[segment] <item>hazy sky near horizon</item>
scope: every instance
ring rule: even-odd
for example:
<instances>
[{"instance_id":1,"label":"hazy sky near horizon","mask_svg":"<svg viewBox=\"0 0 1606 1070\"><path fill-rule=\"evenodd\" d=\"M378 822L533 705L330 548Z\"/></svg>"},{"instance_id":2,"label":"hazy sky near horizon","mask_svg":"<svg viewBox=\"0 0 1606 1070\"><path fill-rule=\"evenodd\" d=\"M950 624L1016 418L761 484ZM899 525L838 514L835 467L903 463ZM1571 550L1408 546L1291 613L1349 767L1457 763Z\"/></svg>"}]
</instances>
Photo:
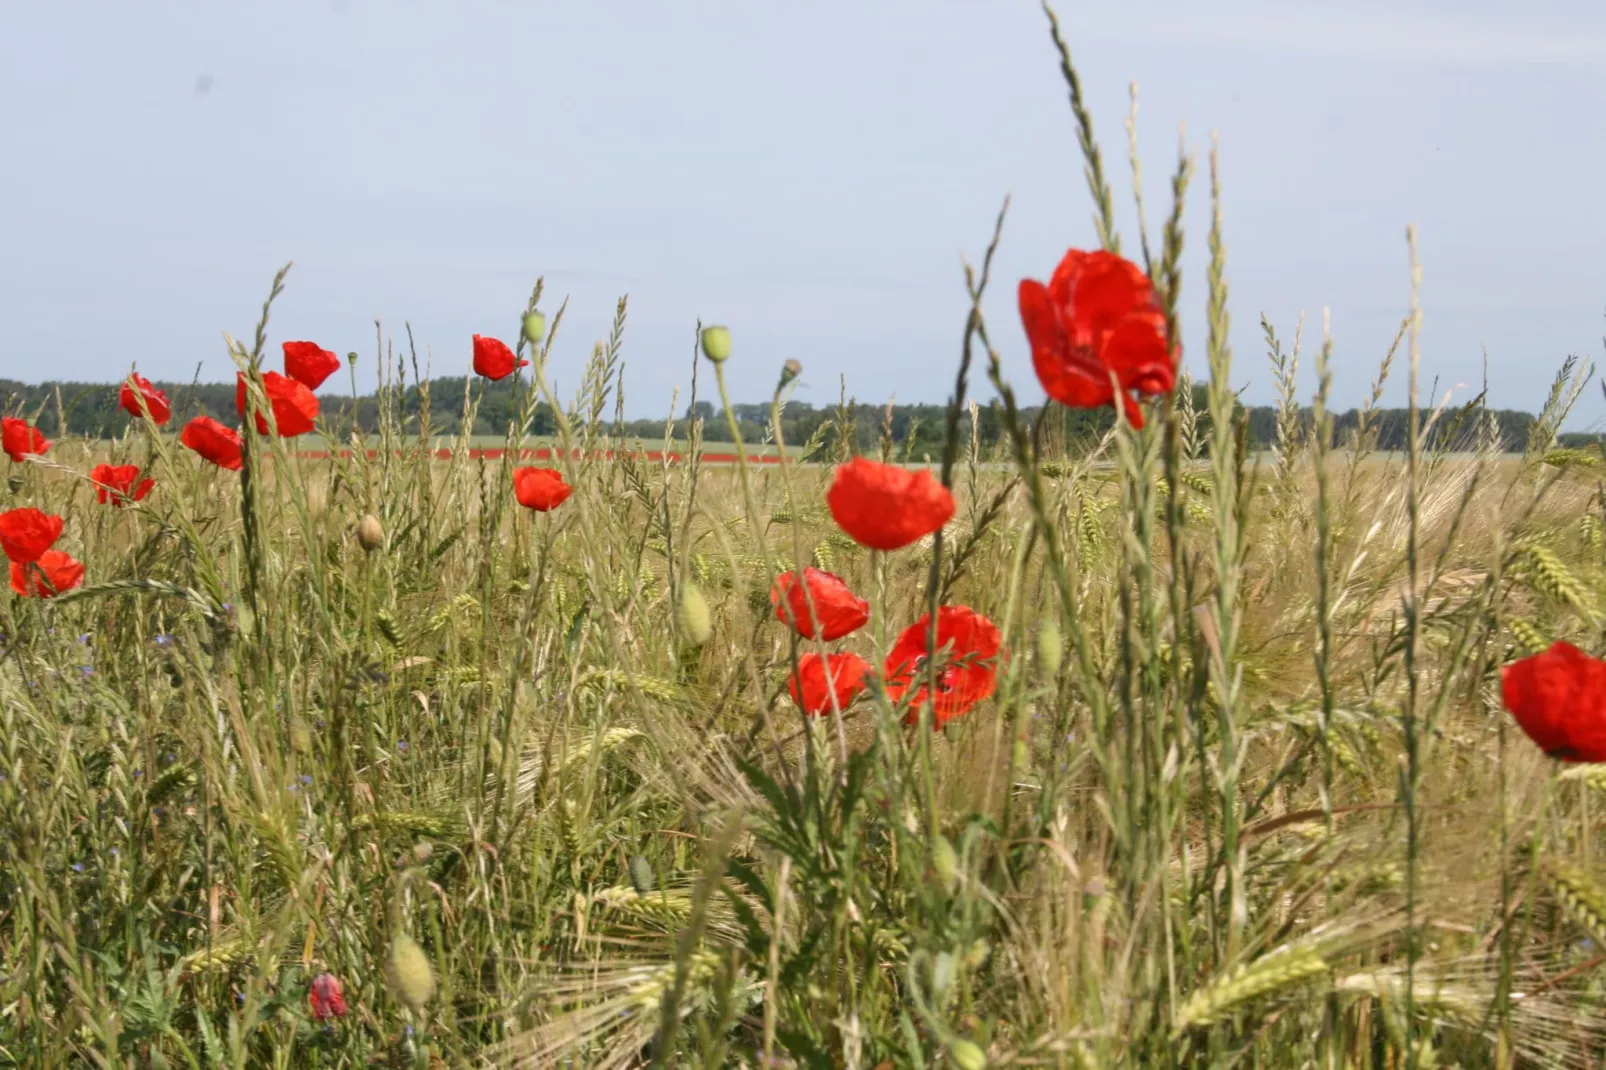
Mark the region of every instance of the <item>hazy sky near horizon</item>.
<instances>
[{"instance_id":1,"label":"hazy sky near horizon","mask_svg":"<svg viewBox=\"0 0 1606 1070\"><path fill-rule=\"evenodd\" d=\"M684 409L696 319L730 325L733 390L745 401L766 397L785 358L804 363L802 401L834 402L840 375L860 401L943 401L950 388L966 311L960 255L980 258L1003 195L1013 198L986 312L1022 400L1040 400L1014 305L1018 279L1048 276L1064 249L1096 241L1066 94L1041 9L1026 0L925 0L531 3L292 0L250 4L81 2L0 8L0 377L112 380L133 365L155 378L226 380L233 373L220 332L248 335L274 270L296 261L270 333L362 353L362 386L372 385L375 318L398 336L408 320L436 375L462 374L472 332L512 336L530 284L545 275L548 313L570 297L553 371L565 394L627 292L627 412L664 415L676 386ZM1288 342L1305 312L1303 387L1330 307L1338 406L1358 402L1409 303L1405 224L1417 225L1423 266L1423 382L1478 387L1486 354L1494 405L1535 410L1567 354L1599 360L1606 307L1606 7L1593 0L1516 5L1489 0L1086 1L1059 5L1113 180L1128 252L1137 247L1123 122L1135 79L1148 213L1158 243L1181 126L1200 167L1188 202L1183 334L1190 368L1202 372L1208 143L1219 132L1237 383L1255 403L1273 395L1259 322L1264 312ZM1606 423L1600 387L1591 384L1570 427ZM1403 360L1389 401L1403 400Z\"/></svg>"}]
</instances>

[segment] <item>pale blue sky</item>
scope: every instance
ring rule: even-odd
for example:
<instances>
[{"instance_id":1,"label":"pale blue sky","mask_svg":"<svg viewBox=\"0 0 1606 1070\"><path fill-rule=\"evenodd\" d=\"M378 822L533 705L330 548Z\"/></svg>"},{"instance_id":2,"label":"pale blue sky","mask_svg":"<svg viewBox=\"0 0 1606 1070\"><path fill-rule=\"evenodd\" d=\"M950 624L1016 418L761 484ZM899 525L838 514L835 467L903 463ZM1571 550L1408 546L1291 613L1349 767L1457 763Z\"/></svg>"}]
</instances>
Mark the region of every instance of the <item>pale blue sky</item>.
<instances>
[{"instance_id":1,"label":"pale blue sky","mask_svg":"<svg viewBox=\"0 0 1606 1070\"><path fill-rule=\"evenodd\" d=\"M694 320L729 323L736 343L731 375L740 398L758 400L789 356L805 364L803 400L834 401L840 373L860 400L941 401L950 386L965 310L958 256L980 254L1002 195L1015 197L988 313L1022 398L1038 400L1013 303L1020 276L1046 277L1064 248L1094 242L1069 109L1041 11L1025 0L860 0L853 2L426 3L368 0L81 3L0 7L0 376L112 379L134 362L151 377L225 379L231 371L219 332L247 333L273 270L296 260L272 338L307 338L372 355L374 317L398 332L409 318L438 375L462 373L474 331L509 336L534 277L572 299L554 370L564 388L628 290L627 407L632 415L660 415L686 380ZM1184 320L1189 364L1202 360L1205 152L1211 130L1220 131L1237 359L1234 377L1257 402L1271 395L1257 318L1265 311L1288 337L1304 309L1308 352L1331 305L1341 405L1358 401L1408 300L1404 225L1417 223L1424 262L1424 379L1476 384L1486 345L1496 404L1535 409L1567 353L1599 358L1606 304L1606 7L1593 0L1520 4L1490 0L1087 1L1061 5L1134 246L1123 128L1129 80L1137 80L1150 212L1157 230L1181 121L1202 167L1190 208ZM1606 413L1592 386L1573 426L1591 426Z\"/></svg>"}]
</instances>

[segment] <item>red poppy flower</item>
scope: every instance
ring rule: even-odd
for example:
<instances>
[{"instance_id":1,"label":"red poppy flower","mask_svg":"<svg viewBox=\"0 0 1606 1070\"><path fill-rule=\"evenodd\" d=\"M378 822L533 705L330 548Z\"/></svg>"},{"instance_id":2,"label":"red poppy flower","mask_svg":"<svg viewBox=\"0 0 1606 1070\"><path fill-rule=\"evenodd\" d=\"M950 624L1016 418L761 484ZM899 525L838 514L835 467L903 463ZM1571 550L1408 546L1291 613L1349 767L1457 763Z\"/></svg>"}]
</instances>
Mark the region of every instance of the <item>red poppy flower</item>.
<instances>
[{"instance_id":1,"label":"red poppy flower","mask_svg":"<svg viewBox=\"0 0 1606 1070\"><path fill-rule=\"evenodd\" d=\"M937 674L937 693L934 703L934 727L939 728L994 693L1001 642L1000 629L984 616L965 606L939 606L935 644L938 653L947 652ZM915 689L906 723L916 723L920 706L928 700L929 673L926 667L927 644L930 621L929 613L899 635L885 662L886 692L895 704L911 689Z\"/></svg>"},{"instance_id":2,"label":"red poppy flower","mask_svg":"<svg viewBox=\"0 0 1606 1070\"><path fill-rule=\"evenodd\" d=\"M309 986L308 995L309 1007L314 1019L321 1021L334 1017L344 1017L348 1009L343 997L343 991L341 983L332 973L325 972L314 977Z\"/></svg>"},{"instance_id":3,"label":"red poppy flower","mask_svg":"<svg viewBox=\"0 0 1606 1070\"><path fill-rule=\"evenodd\" d=\"M838 526L858 543L874 550L896 550L940 529L953 517L955 506L953 495L927 470L910 470L858 457L836 469L834 480L825 498Z\"/></svg>"},{"instance_id":4,"label":"red poppy flower","mask_svg":"<svg viewBox=\"0 0 1606 1070\"><path fill-rule=\"evenodd\" d=\"M25 420L15 417L0 418L0 448L15 462L20 462L28 455L44 455L52 444L44 435Z\"/></svg>"},{"instance_id":5,"label":"red poppy flower","mask_svg":"<svg viewBox=\"0 0 1606 1070\"><path fill-rule=\"evenodd\" d=\"M232 429L209 417L199 416L191 420L182 431L180 437L181 443L208 461L227 470L239 470L243 463L242 452L243 444L239 435Z\"/></svg>"},{"instance_id":6,"label":"red poppy flower","mask_svg":"<svg viewBox=\"0 0 1606 1070\"><path fill-rule=\"evenodd\" d=\"M525 360L518 360L512 350L498 339L477 335L473 335L473 366L476 373L486 378L494 381L502 379L513 373L516 369L528 366L529 362Z\"/></svg>"},{"instance_id":7,"label":"red poppy flower","mask_svg":"<svg viewBox=\"0 0 1606 1070\"><path fill-rule=\"evenodd\" d=\"M1502 669L1502 694L1504 703L1526 735L1549 756L1571 762L1606 762L1606 662L1588 655L1566 642L1556 642L1545 652L1513 662Z\"/></svg>"},{"instance_id":8,"label":"red poppy flower","mask_svg":"<svg viewBox=\"0 0 1606 1070\"><path fill-rule=\"evenodd\" d=\"M1148 277L1133 263L1105 250L1089 252L1072 249L1066 253L1047 286L1034 280L1021 280L1018 297L1023 324L1031 347L1035 372L1050 397L1072 408L1091 408L1114 403L1117 391L1110 381L1113 374L1129 423L1142 428L1143 416L1131 395L1159 395L1174 389L1178 350L1168 343L1165 319Z\"/></svg>"},{"instance_id":9,"label":"red poppy flower","mask_svg":"<svg viewBox=\"0 0 1606 1070\"><path fill-rule=\"evenodd\" d=\"M788 689L793 701L809 716L823 716L833 711L833 692L837 709L845 709L864 689L870 666L862 657L851 653L832 653L823 658L814 651L799 657L796 671L788 679Z\"/></svg>"},{"instance_id":10,"label":"red poppy flower","mask_svg":"<svg viewBox=\"0 0 1606 1070\"><path fill-rule=\"evenodd\" d=\"M155 485L152 478L139 479L140 469L135 465L113 466L100 463L90 471L90 479L96 484L98 501L102 504L110 503L119 508L133 501L142 500Z\"/></svg>"},{"instance_id":11,"label":"red poppy flower","mask_svg":"<svg viewBox=\"0 0 1606 1070\"><path fill-rule=\"evenodd\" d=\"M287 438L301 435L313 430L319 410L319 400L306 385L294 379L270 371L262 374L262 386L271 407L279 437ZM237 373L236 408L241 417L245 416L247 391L245 373ZM259 434L268 435L269 429L265 415L259 412L256 417L256 426Z\"/></svg>"},{"instance_id":12,"label":"red poppy flower","mask_svg":"<svg viewBox=\"0 0 1606 1070\"><path fill-rule=\"evenodd\" d=\"M10 566L11 589L20 596L48 598L76 587L82 582L85 566L61 550L47 550L35 561L25 563L13 561Z\"/></svg>"},{"instance_id":13,"label":"red poppy flower","mask_svg":"<svg viewBox=\"0 0 1606 1070\"><path fill-rule=\"evenodd\" d=\"M285 372L289 377L303 384L310 390L315 390L340 368L340 361L334 352L326 350L311 342L303 341L283 342Z\"/></svg>"},{"instance_id":14,"label":"red poppy flower","mask_svg":"<svg viewBox=\"0 0 1606 1070\"><path fill-rule=\"evenodd\" d=\"M560 472L553 468L541 467L519 467L513 471L513 482L516 498L520 504L535 511L544 512L557 507L571 495L573 488L566 483Z\"/></svg>"},{"instance_id":15,"label":"red poppy flower","mask_svg":"<svg viewBox=\"0 0 1606 1070\"><path fill-rule=\"evenodd\" d=\"M844 581L834 574L809 566L803 570L803 582L798 584L796 573L790 571L779 575L771 593L771 600L778 618L791 626L804 638L814 638L818 622L820 638L826 641L838 640L863 626L869 619L869 604L853 594ZM810 599L813 604L812 616L809 607Z\"/></svg>"},{"instance_id":16,"label":"red poppy flower","mask_svg":"<svg viewBox=\"0 0 1606 1070\"><path fill-rule=\"evenodd\" d=\"M151 419L158 425L165 425L170 418L171 412L167 396L147 379L132 372L122 385L119 394L119 402L122 408L136 419L142 418L141 398L148 409Z\"/></svg>"},{"instance_id":17,"label":"red poppy flower","mask_svg":"<svg viewBox=\"0 0 1606 1070\"><path fill-rule=\"evenodd\" d=\"M28 507L11 510L0 515L0 549L14 563L36 562L59 538L65 526L61 516L46 514L35 508Z\"/></svg>"}]
</instances>

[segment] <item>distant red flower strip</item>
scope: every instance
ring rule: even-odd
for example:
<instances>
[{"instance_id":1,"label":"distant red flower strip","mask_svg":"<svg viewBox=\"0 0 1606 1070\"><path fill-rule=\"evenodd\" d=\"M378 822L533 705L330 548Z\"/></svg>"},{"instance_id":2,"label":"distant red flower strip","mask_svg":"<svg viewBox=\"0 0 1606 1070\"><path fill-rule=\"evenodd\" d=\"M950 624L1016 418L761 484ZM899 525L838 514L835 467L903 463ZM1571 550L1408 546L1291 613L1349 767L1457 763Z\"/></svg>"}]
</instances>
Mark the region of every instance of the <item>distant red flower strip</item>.
<instances>
[{"instance_id":1,"label":"distant red flower strip","mask_svg":"<svg viewBox=\"0 0 1606 1070\"><path fill-rule=\"evenodd\" d=\"M8 511L0 515L0 550L14 563L28 563L36 561L59 539L65 525L61 516L45 513L31 506Z\"/></svg>"},{"instance_id":2,"label":"distant red flower strip","mask_svg":"<svg viewBox=\"0 0 1606 1070\"><path fill-rule=\"evenodd\" d=\"M199 416L191 420L179 435L181 443L211 463L228 470L239 470L243 463L243 444L239 435L232 429L209 417Z\"/></svg>"},{"instance_id":3,"label":"distant red flower strip","mask_svg":"<svg viewBox=\"0 0 1606 1070\"><path fill-rule=\"evenodd\" d=\"M80 586L85 572L84 565L62 551L47 550L34 562L12 562L10 566L11 589L20 596L48 598Z\"/></svg>"},{"instance_id":4,"label":"distant red flower strip","mask_svg":"<svg viewBox=\"0 0 1606 1070\"><path fill-rule=\"evenodd\" d=\"M319 400L305 384L274 372L262 372L262 387L270 405L278 436L282 438L296 437L313 430L319 411ZM245 373L237 373L236 408L241 417L245 416L247 401L247 389ZM269 425L264 414L258 411L255 422L259 434L269 435Z\"/></svg>"},{"instance_id":5,"label":"distant red flower strip","mask_svg":"<svg viewBox=\"0 0 1606 1070\"><path fill-rule=\"evenodd\" d=\"M518 360L512 350L504 343L493 337L482 336L475 334L472 339L473 349L473 368L476 373L493 381L500 380L510 375L516 370L529 365L528 360Z\"/></svg>"},{"instance_id":6,"label":"distant red flower strip","mask_svg":"<svg viewBox=\"0 0 1606 1070\"><path fill-rule=\"evenodd\" d=\"M936 729L966 712L995 691L1002 636L995 623L965 606L940 606L934 647L941 660L937 671L935 699L930 698L927 661L932 652L928 646L929 614L902 632L887 655L884 668L887 695L895 704L914 691L905 723L915 724L920 707L931 699Z\"/></svg>"},{"instance_id":7,"label":"distant red flower strip","mask_svg":"<svg viewBox=\"0 0 1606 1070\"><path fill-rule=\"evenodd\" d=\"M955 509L954 495L927 470L911 470L858 457L838 467L826 498L834 519L842 530L860 544L876 550L897 550L941 529L953 516Z\"/></svg>"},{"instance_id":8,"label":"distant red flower strip","mask_svg":"<svg viewBox=\"0 0 1606 1070\"><path fill-rule=\"evenodd\" d=\"M573 489L557 469L544 467L519 467L513 471L513 485L516 499L522 506L540 512L548 511L563 503L571 494Z\"/></svg>"},{"instance_id":9,"label":"distant red flower strip","mask_svg":"<svg viewBox=\"0 0 1606 1070\"><path fill-rule=\"evenodd\" d=\"M1027 278L1019 284L1018 302L1038 378L1050 397L1071 408L1094 408L1115 403L1118 393L1130 424L1142 428L1145 419L1132 395L1150 396L1168 393L1174 388L1179 351L1169 343L1166 322L1150 280L1137 265L1110 252L1071 250L1066 253L1047 285Z\"/></svg>"},{"instance_id":10,"label":"distant red flower strip","mask_svg":"<svg viewBox=\"0 0 1606 1070\"><path fill-rule=\"evenodd\" d=\"M131 373L128 379L124 381L119 392L119 403L123 409L136 419L143 418L141 400L149 411L150 417L157 425L164 425L170 420L171 412L167 396L147 379L135 373Z\"/></svg>"},{"instance_id":11,"label":"distant red flower strip","mask_svg":"<svg viewBox=\"0 0 1606 1070\"><path fill-rule=\"evenodd\" d=\"M315 390L340 368L340 361L334 352L322 348L315 343L306 341L289 341L282 344L286 375L303 384L310 390Z\"/></svg>"},{"instance_id":12,"label":"distant red flower strip","mask_svg":"<svg viewBox=\"0 0 1606 1070\"><path fill-rule=\"evenodd\" d=\"M777 618L791 626L804 638L814 638L819 624L819 637L826 641L838 640L861 627L869 620L869 602L854 595L843 580L834 574L812 567L803 569L803 580L799 584L797 573L790 571L779 575L770 594ZM811 600L814 613L809 612Z\"/></svg>"},{"instance_id":13,"label":"distant red flower strip","mask_svg":"<svg viewBox=\"0 0 1606 1070\"><path fill-rule=\"evenodd\" d=\"M49 450L51 443L43 434L25 420L15 417L0 418L0 448L15 462L21 462L29 455L43 455Z\"/></svg>"},{"instance_id":14,"label":"distant red flower strip","mask_svg":"<svg viewBox=\"0 0 1606 1070\"><path fill-rule=\"evenodd\" d=\"M154 480L150 478L140 479L140 469L133 465L114 466L100 463L91 469L90 478L96 485L98 501L102 504L111 504L119 508L133 501L142 500L154 486Z\"/></svg>"},{"instance_id":15,"label":"distant red flower strip","mask_svg":"<svg viewBox=\"0 0 1606 1070\"><path fill-rule=\"evenodd\" d=\"M1606 661L1589 656L1567 642L1556 642L1545 652L1510 663L1502 669L1502 697L1505 705L1526 735L1549 756L1568 762L1606 762Z\"/></svg>"},{"instance_id":16,"label":"distant red flower strip","mask_svg":"<svg viewBox=\"0 0 1606 1070\"><path fill-rule=\"evenodd\" d=\"M870 666L861 656L851 653L831 653L822 658L817 652L808 652L799 657L796 671L788 678L788 690L794 702L809 716L823 716L833 712L833 694L836 709L845 709L864 689Z\"/></svg>"}]
</instances>

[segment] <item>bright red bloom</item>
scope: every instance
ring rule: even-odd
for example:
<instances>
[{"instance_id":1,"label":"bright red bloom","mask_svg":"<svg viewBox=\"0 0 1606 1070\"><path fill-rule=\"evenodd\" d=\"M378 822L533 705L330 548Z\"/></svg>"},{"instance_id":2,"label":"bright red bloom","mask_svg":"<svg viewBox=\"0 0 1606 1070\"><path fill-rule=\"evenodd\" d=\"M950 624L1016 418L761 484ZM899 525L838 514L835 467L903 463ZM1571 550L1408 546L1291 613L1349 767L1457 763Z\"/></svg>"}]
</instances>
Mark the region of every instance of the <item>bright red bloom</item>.
<instances>
[{"instance_id":1,"label":"bright red bloom","mask_svg":"<svg viewBox=\"0 0 1606 1070\"><path fill-rule=\"evenodd\" d=\"M852 633L869 620L869 603L853 594L844 581L834 574L812 567L803 569L803 583L797 583L797 573L789 571L778 576L770 596L777 618L791 626L804 638L814 638L818 622L820 637L826 641L834 641ZM812 616L809 607L810 599L813 604Z\"/></svg>"},{"instance_id":2,"label":"bright red bloom","mask_svg":"<svg viewBox=\"0 0 1606 1070\"><path fill-rule=\"evenodd\" d=\"M333 1017L342 1017L347 1014L348 1009L343 997L343 991L341 983L332 973L325 972L314 977L309 986L308 993L309 1008L315 1020L323 1021Z\"/></svg>"},{"instance_id":3,"label":"bright red bloom","mask_svg":"<svg viewBox=\"0 0 1606 1070\"><path fill-rule=\"evenodd\" d=\"M849 653L832 653L823 658L814 651L799 656L797 670L788 679L788 689L793 701L809 716L824 716L833 711L833 692L837 709L844 709L865 689L865 679L870 669L869 665L860 655Z\"/></svg>"},{"instance_id":4,"label":"bright red bloom","mask_svg":"<svg viewBox=\"0 0 1606 1070\"><path fill-rule=\"evenodd\" d=\"M558 506L570 496L573 490L557 469L545 467L519 467L513 471L513 482L516 500L525 507L540 512L548 511Z\"/></svg>"},{"instance_id":5,"label":"bright red bloom","mask_svg":"<svg viewBox=\"0 0 1606 1070\"><path fill-rule=\"evenodd\" d=\"M199 416L191 420L182 431L180 437L181 443L208 461L227 470L239 470L243 463L241 438L234 430L209 417Z\"/></svg>"},{"instance_id":6,"label":"bright red bloom","mask_svg":"<svg viewBox=\"0 0 1606 1070\"><path fill-rule=\"evenodd\" d=\"M285 371L289 377L303 384L310 390L315 390L340 368L340 361L334 352L326 350L311 342L303 341L289 341L283 343Z\"/></svg>"},{"instance_id":7,"label":"bright red bloom","mask_svg":"<svg viewBox=\"0 0 1606 1070\"><path fill-rule=\"evenodd\" d=\"M477 335L473 335L473 366L476 373L488 379L495 381L505 378L516 370L529 365L528 360L518 360L512 350L498 339Z\"/></svg>"},{"instance_id":8,"label":"bright red bloom","mask_svg":"<svg viewBox=\"0 0 1606 1070\"><path fill-rule=\"evenodd\" d=\"M319 400L306 385L294 379L270 371L262 374L262 386L271 407L279 437L286 438L299 436L313 430L319 410ZM244 418L246 409L247 387L244 373L237 373L236 411ZM259 411L256 416L256 426L259 434L269 434L266 416Z\"/></svg>"},{"instance_id":9,"label":"bright red bloom","mask_svg":"<svg viewBox=\"0 0 1606 1070\"><path fill-rule=\"evenodd\" d=\"M142 500L155 485L152 478L139 479L140 469L135 465L114 466L100 463L90 471L90 478L96 485L98 501L102 504L110 503L120 508L132 501Z\"/></svg>"},{"instance_id":10,"label":"bright red bloom","mask_svg":"<svg viewBox=\"0 0 1606 1070\"><path fill-rule=\"evenodd\" d=\"M0 549L13 563L27 563L37 561L59 538L65 526L61 516L46 514L35 508L28 507L11 510L0 515Z\"/></svg>"},{"instance_id":11,"label":"bright red bloom","mask_svg":"<svg viewBox=\"0 0 1606 1070\"><path fill-rule=\"evenodd\" d=\"M12 590L21 596L48 598L76 587L82 582L85 566L61 550L47 550L35 561L26 563L13 561L10 566L10 581Z\"/></svg>"},{"instance_id":12,"label":"bright red bloom","mask_svg":"<svg viewBox=\"0 0 1606 1070\"><path fill-rule=\"evenodd\" d=\"M1549 756L1570 762L1606 762L1606 662L1588 655L1566 642L1556 642L1545 652L1513 662L1502 669L1502 694L1504 703L1526 735Z\"/></svg>"},{"instance_id":13,"label":"bright red bloom","mask_svg":"<svg viewBox=\"0 0 1606 1070\"><path fill-rule=\"evenodd\" d=\"M836 468L834 480L825 498L839 528L863 546L879 550L897 550L941 529L952 517L956 508L953 496L928 470L910 470L860 457Z\"/></svg>"},{"instance_id":14,"label":"bright red bloom","mask_svg":"<svg viewBox=\"0 0 1606 1070\"><path fill-rule=\"evenodd\" d=\"M1066 254L1046 287L1035 280L1022 280L1017 297L1038 378L1050 397L1072 408L1092 408L1114 403L1117 392L1111 381L1113 374L1129 422L1135 427L1143 427L1143 415L1130 394L1159 395L1173 390L1179 351L1168 343L1165 318L1148 277L1134 263L1103 250L1090 252L1072 249Z\"/></svg>"},{"instance_id":15,"label":"bright red bloom","mask_svg":"<svg viewBox=\"0 0 1606 1070\"><path fill-rule=\"evenodd\" d=\"M171 412L167 396L147 379L132 372L122 385L119 394L119 403L133 418L140 419L143 415L140 402L142 398L152 420L158 425L165 425L170 418Z\"/></svg>"},{"instance_id":16,"label":"bright red bloom","mask_svg":"<svg viewBox=\"0 0 1606 1070\"><path fill-rule=\"evenodd\" d=\"M52 444L43 434L25 420L15 417L0 418L0 448L15 462L20 462L28 455L44 455Z\"/></svg>"},{"instance_id":17,"label":"bright red bloom","mask_svg":"<svg viewBox=\"0 0 1606 1070\"><path fill-rule=\"evenodd\" d=\"M935 643L938 655L947 650L937 674L937 693L934 703L934 727L939 728L992 694L995 689L1002 634L990 620L965 606L939 606ZM929 673L926 655L930 618L929 614L901 633L888 655L885 664L886 693L895 704L911 689L915 690L905 723L917 723L919 707L928 700Z\"/></svg>"}]
</instances>

